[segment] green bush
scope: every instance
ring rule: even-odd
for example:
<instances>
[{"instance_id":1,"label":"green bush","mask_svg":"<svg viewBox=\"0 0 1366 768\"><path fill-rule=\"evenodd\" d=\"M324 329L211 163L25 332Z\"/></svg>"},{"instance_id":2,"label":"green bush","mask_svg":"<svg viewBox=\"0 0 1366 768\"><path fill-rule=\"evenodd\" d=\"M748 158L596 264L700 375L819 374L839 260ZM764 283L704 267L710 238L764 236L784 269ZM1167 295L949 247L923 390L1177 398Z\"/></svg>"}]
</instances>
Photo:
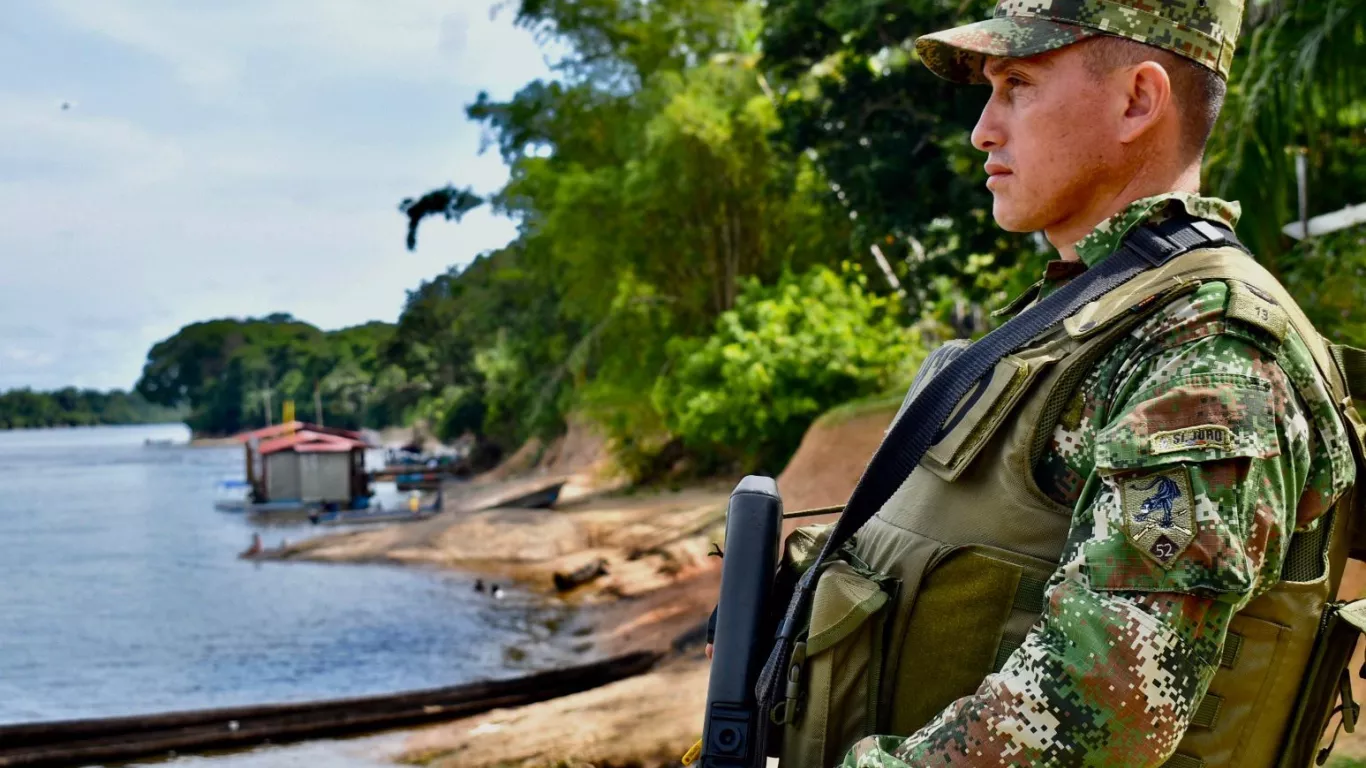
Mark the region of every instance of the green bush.
<instances>
[{"instance_id":1,"label":"green bush","mask_svg":"<svg viewBox=\"0 0 1366 768\"><path fill-rule=\"evenodd\" d=\"M795 450L805 430L815 418L836 405L884 391L907 380L926 354L918 329L905 325L895 299L870 293L863 273L846 264L838 271L819 266L801 275L785 274L775 285L765 286L752 279L745 282L734 308L722 314L709 338L674 340L669 349L677 368L658 380L652 398L670 430L701 458L738 463L746 470L778 471Z\"/></svg>"},{"instance_id":2,"label":"green bush","mask_svg":"<svg viewBox=\"0 0 1366 768\"><path fill-rule=\"evenodd\" d=\"M1281 276L1287 289L1292 293L1320 332L1332 341L1366 347L1366 319L1360 309L1366 302L1366 227L1358 226L1301 242L1295 247L1293 260L1287 259L1287 268Z\"/></svg>"}]
</instances>

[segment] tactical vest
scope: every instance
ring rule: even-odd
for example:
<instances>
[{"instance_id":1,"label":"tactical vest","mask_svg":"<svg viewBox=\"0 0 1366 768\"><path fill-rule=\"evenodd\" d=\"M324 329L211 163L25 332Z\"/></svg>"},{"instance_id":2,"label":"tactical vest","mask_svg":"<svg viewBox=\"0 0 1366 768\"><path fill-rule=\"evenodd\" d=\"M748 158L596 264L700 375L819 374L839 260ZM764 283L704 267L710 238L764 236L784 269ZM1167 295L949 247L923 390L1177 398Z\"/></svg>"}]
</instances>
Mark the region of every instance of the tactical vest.
<instances>
[{"instance_id":1,"label":"tactical vest","mask_svg":"<svg viewBox=\"0 0 1366 768\"><path fill-rule=\"evenodd\" d=\"M1309 345L1320 374L1337 401L1360 468L1366 428L1351 404L1347 382L1366 380L1360 353L1327 346L1275 278L1235 248L1193 251L1143 275L1088 306L1035 343L1003 359L989 378L964 400L939 441L893 497L840 554L822 566L804 642L798 644L788 676L788 699L771 717L780 727L782 768L827 768L838 763L856 740L872 733L910 735L955 700L974 693L987 675L1002 666L1041 615L1046 583L1060 562L1073 512L1039 490L1033 471L1065 406L1102 354L1158 308L1209 280L1228 282L1237 313L1255 323L1287 321ZM1309 765L1341 691L1345 691L1343 720L1349 731L1356 717L1344 671L1360 627L1366 627L1366 603L1343 606L1334 602L1363 499L1354 487L1312 531L1293 535L1280 582L1233 617L1218 670L1169 766L1173 768L1298 768ZM786 567L801 571L816 553L828 526L801 528L786 541Z\"/></svg>"}]
</instances>

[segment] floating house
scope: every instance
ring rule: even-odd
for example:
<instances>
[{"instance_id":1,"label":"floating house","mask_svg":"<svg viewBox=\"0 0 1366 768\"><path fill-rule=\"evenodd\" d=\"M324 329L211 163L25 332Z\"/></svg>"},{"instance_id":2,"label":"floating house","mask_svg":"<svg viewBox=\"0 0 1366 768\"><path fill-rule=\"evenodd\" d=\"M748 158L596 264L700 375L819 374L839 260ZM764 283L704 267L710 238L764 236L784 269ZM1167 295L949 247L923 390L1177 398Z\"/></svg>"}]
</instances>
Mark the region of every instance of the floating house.
<instances>
[{"instance_id":1,"label":"floating house","mask_svg":"<svg viewBox=\"0 0 1366 768\"><path fill-rule=\"evenodd\" d=\"M328 506L350 509L363 506L370 494L363 453L369 447L357 432L295 421L240 434L238 438L245 446L246 473L252 504L248 511L310 509Z\"/></svg>"}]
</instances>

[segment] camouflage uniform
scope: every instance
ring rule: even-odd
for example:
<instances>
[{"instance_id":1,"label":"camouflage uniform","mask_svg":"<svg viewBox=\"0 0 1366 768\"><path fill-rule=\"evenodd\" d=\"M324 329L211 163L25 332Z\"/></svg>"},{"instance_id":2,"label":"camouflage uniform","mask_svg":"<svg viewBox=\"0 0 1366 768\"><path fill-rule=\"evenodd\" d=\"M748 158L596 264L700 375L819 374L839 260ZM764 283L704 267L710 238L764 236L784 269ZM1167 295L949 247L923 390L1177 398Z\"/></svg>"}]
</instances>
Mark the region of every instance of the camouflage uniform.
<instances>
[{"instance_id":1,"label":"camouflage uniform","mask_svg":"<svg viewBox=\"0 0 1366 768\"><path fill-rule=\"evenodd\" d=\"M1152 315L1099 360L1064 413L1035 472L1042 490L1075 510L1061 564L1049 582L1044 616L999 673L988 676L975 694L958 700L911 737L873 736L858 742L843 762L848 768L887 768L893 766L1159 766L1172 754L1216 670L1229 621L1238 610L1276 583L1292 530L1311 527L1353 481L1346 434L1306 346L1292 329L1282 344L1269 331L1227 316L1231 288L1224 282L1209 282ZM1129 228L1183 206L1193 214L1233 224L1239 212L1235 203L1171 193L1135 202L1076 244L1080 260L1090 266L1112 253ZM1143 535L1145 514L1168 517L1148 530L1179 532L1157 549ZM1141 509L1167 483L1188 493L1172 493L1177 502ZM1098 456L1122 472L1098 473ZM1039 286L1044 294L1061 284L1056 279Z\"/></svg>"},{"instance_id":2,"label":"camouflage uniform","mask_svg":"<svg viewBox=\"0 0 1366 768\"><path fill-rule=\"evenodd\" d=\"M1292 531L1312 528L1354 480L1347 435L1303 339L1293 329L1260 327L1229 312L1235 289L1227 282L1209 281L1157 311L1101 356L1062 415L1034 472L1043 492L1074 511L1060 564L1047 585L1044 614L998 673L988 675L974 694L958 699L911 737L872 736L858 742L843 761L848 768L911 766L1161 766L1178 746L1217 669L1231 617L1278 581ZM1102 34L1122 36L1179 54L1227 77L1242 15L1242 0L1000 0L993 19L922 37L915 43L918 56L935 74L960 82L983 82L982 67L987 56L1026 58ZM1168 216L1181 205L1194 216L1235 224L1238 205L1187 194L1167 194L1135 202L1100 225L1075 246L1081 264L1092 266L1112 253L1134 225ZM1084 269L1055 262L1034 292L1041 297Z\"/></svg>"}]
</instances>

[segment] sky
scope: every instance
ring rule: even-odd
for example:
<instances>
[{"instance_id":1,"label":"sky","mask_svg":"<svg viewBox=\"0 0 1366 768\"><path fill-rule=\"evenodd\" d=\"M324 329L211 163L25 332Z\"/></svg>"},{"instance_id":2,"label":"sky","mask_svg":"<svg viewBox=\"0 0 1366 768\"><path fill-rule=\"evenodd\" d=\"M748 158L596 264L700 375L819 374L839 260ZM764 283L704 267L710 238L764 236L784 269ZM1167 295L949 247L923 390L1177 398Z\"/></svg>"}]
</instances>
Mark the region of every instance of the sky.
<instances>
[{"instance_id":1,"label":"sky","mask_svg":"<svg viewBox=\"0 0 1366 768\"><path fill-rule=\"evenodd\" d=\"M513 9L489 0L361 0L5 0L0 20L0 388L131 388L152 345L192 321L285 312L326 329L397 317L409 288L514 237L514 224L480 209L456 224L437 219L424 223L416 253L404 249L405 219L396 204L449 182L491 193L508 175L495 149L481 154L482 128L466 119L463 108L482 90L503 99L534 78L549 76L546 58L530 32L513 26Z\"/></svg>"}]
</instances>

